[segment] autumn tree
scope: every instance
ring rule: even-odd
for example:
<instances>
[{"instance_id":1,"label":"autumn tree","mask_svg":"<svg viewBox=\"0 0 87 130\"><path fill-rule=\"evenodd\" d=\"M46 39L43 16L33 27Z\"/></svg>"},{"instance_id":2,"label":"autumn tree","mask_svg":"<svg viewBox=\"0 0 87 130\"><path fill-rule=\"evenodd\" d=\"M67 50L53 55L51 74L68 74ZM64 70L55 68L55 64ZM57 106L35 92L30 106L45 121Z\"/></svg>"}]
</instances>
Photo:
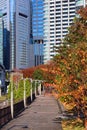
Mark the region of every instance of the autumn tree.
<instances>
[{"instance_id":1,"label":"autumn tree","mask_svg":"<svg viewBox=\"0 0 87 130\"><path fill-rule=\"evenodd\" d=\"M60 54L55 56L53 61L54 63L54 68L56 76L56 78L54 80L55 86L56 84L56 89L58 93L57 94L58 98L59 98L64 102L68 103L73 108L75 107L78 113L78 117L79 116L81 112L84 116L84 118L87 118L87 43L79 43L79 44L73 47L63 47L59 50L61 50L61 52Z\"/></svg>"},{"instance_id":2,"label":"autumn tree","mask_svg":"<svg viewBox=\"0 0 87 130\"><path fill-rule=\"evenodd\" d=\"M77 44L79 42L83 42L87 41L87 6L86 8L82 8L77 12L78 16L78 17L75 18L72 25L70 26L69 31L69 32L66 36L64 40L64 43L71 44Z\"/></svg>"},{"instance_id":3,"label":"autumn tree","mask_svg":"<svg viewBox=\"0 0 87 130\"><path fill-rule=\"evenodd\" d=\"M43 71L40 69L36 69L33 73L33 79L43 80Z\"/></svg>"},{"instance_id":4,"label":"autumn tree","mask_svg":"<svg viewBox=\"0 0 87 130\"><path fill-rule=\"evenodd\" d=\"M69 104L72 108L76 108L79 118L80 116L81 112L85 120L86 123L87 119L87 8L83 8L78 11L79 15L79 17L75 19L75 20L72 26L69 28L69 32L65 38L63 44L58 48L57 49L57 53L58 53L53 59L53 63L49 65L51 66L53 64L54 67L51 67L51 71L54 75L55 73L55 78L53 80L56 92L57 97L62 101ZM84 127L87 127L87 123L86 126Z\"/></svg>"}]
</instances>

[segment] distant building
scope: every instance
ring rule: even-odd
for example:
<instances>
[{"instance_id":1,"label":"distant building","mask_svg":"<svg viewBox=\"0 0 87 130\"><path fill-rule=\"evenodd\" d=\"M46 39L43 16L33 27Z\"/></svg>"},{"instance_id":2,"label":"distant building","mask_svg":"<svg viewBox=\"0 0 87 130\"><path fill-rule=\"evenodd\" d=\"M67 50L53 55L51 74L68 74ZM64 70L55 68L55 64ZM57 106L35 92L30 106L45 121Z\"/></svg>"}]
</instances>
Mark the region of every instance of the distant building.
<instances>
[{"instance_id":1,"label":"distant building","mask_svg":"<svg viewBox=\"0 0 87 130\"><path fill-rule=\"evenodd\" d=\"M0 11L1 11L3 15L4 27L4 64L6 69L10 69L13 70L14 68L18 69L22 69L30 67L33 65L34 65L34 61L30 59L33 58L33 55L30 53L34 50L30 50L32 49L32 47L30 43L30 0L0 0ZM30 63L31 62L33 63Z\"/></svg>"},{"instance_id":2,"label":"distant building","mask_svg":"<svg viewBox=\"0 0 87 130\"><path fill-rule=\"evenodd\" d=\"M35 66L42 64L43 64L43 0L32 0L32 32L33 40L34 48L35 62Z\"/></svg>"},{"instance_id":3,"label":"distant building","mask_svg":"<svg viewBox=\"0 0 87 130\"><path fill-rule=\"evenodd\" d=\"M2 13L0 13L0 63L3 64L3 24Z\"/></svg>"},{"instance_id":4,"label":"distant building","mask_svg":"<svg viewBox=\"0 0 87 130\"><path fill-rule=\"evenodd\" d=\"M60 44L68 32L68 27L72 24L73 20L73 19L75 16L75 5L76 0L44 0L44 63L46 63L51 59L52 59L55 54L54 47L56 46L60 46Z\"/></svg>"},{"instance_id":5,"label":"distant building","mask_svg":"<svg viewBox=\"0 0 87 130\"><path fill-rule=\"evenodd\" d=\"M0 87L3 88L5 87L5 70L4 66L0 64Z\"/></svg>"},{"instance_id":6,"label":"distant building","mask_svg":"<svg viewBox=\"0 0 87 130\"><path fill-rule=\"evenodd\" d=\"M87 0L76 0L76 10L77 10L82 7L85 7L87 4Z\"/></svg>"}]
</instances>

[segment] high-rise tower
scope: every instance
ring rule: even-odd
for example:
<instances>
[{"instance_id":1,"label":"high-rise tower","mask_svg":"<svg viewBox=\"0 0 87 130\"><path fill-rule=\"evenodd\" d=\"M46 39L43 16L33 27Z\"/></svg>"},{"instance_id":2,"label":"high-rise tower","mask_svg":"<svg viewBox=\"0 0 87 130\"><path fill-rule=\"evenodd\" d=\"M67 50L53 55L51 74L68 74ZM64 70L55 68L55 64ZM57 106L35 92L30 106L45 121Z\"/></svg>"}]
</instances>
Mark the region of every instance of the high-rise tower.
<instances>
[{"instance_id":1,"label":"high-rise tower","mask_svg":"<svg viewBox=\"0 0 87 130\"><path fill-rule=\"evenodd\" d=\"M33 63L29 63L31 56L30 51L30 46L31 46L29 42L30 42L30 0L0 0L0 11L1 11L3 15L4 27L4 63L6 68L9 69L9 67L12 71L15 67L17 69L21 69L29 67L30 64L34 64Z\"/></svg>"},{"instance_id":2,"label":"high-rise tower","mask_svg":"<svg viewBox=\"0 0 87 130\"><path fill-rule=\"evenodd\" d=\"M43 5L43 0L32 0L32 32L33 38L34 48L35 62L35 66L42 64L43 64L43 8L44 10Z\"/></svg>"},{"instance_id":3,"label":"high-rise tower","mask_svg":"<svg viewBox=\"0 0 87 130\"><path fill-rule=\"evenodd\" d=\"M3 24L2 13L0 13L0 64L4 65L3 64Z\"/></svg>"},{"instance_id":4,"label":"high-rise tower","mask_svg":"<svg viewBox=\"0 0 87 130\"><path fill-rule=\"evenodd\" d=\"M76 0L76 10L77 10L82 7L85 7L87 4L87 0Z\"/></svg>"},{"instance_id":5,"label":"high-rise tower","mask_svg":"<svg viewBox=\"0 0 87 130\"><path fill-rule=\"evenodd\" d=\"M73 19L75 16L75 0L44 0L44 63L46 63L48 61L55 55L54 46L59 46L61 41L63 40L65 36L68 32L68 27L72 24L73 20Z\"/></svg>"}]
</instances>

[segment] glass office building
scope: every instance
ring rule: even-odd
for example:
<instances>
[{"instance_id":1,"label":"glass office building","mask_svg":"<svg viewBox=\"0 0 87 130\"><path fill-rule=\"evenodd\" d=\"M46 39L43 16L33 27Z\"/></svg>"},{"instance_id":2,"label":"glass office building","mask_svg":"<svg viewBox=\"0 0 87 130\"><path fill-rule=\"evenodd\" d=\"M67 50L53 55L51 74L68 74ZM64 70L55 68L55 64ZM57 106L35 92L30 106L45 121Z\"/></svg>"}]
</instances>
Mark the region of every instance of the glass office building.
<instances>
[{"instance_id":1,"label":"glass office building","mask_svg":"<svg viewBox=\"0 0 87 130\"><path fill-rule=\"evenodd\" d=\"M3 34L3 63L6 69L9 69L10 65L10 50L9 37L10 31L9 33L10 28L9 21L9 1L7 0L0 0L0 12L2 12L2 18L4 23Z\"/></svg>"},{"instance_id":2,"label":"glass office building","mask_svg":"<svg viewBox=\"0 0 87 130\"><path fill-rule=\"evenodd\" d=\"M0 10L1 10L3 14L4 28L4 59L4 64L7 69L9 69L13 70L14 68L19 69L27 68L32 66L34 61L33 60L31 64L30 62L30 58L34 56L29 52L31 52L31 48L32 48L30 44L30 0L0 0Z\"/></svg>"},{"instance_id":3,"label":"glass office building","mask_svg":"<svg viewBox=\"0 0 87 130\"><path fill-rule=\"evenodd\" d=\"M55 54L54 48L55 46L59 46L62 41L67 33L68 33L68 27L72 24L73 20L73 19L75 16L75 7L76 1L74 0L44 0L44 63L48 63L46 62L48 61L53 58L53 57L56 53Z\"/></svg>"},{"instance_id":4,"label":"glass office building","mask_svg":"<svg viewBox=\"0 0 87 130\"><path fill-rule=\"evenodd\" d=\"M2 13L0 13L0 64L4 65L3 64L3 24Z\"/></svg>"},{"instance_id":5,"label":"glass office building","mask_svg":"<svg viewBox=\"0 0 87 130\"><path fill-rule=\"evenodd\" d=\"M43 64L43 0L32 0L32 32L33 38L34 48L35 62L35 66L42 64Z\"/></svg>"}]
</instances>

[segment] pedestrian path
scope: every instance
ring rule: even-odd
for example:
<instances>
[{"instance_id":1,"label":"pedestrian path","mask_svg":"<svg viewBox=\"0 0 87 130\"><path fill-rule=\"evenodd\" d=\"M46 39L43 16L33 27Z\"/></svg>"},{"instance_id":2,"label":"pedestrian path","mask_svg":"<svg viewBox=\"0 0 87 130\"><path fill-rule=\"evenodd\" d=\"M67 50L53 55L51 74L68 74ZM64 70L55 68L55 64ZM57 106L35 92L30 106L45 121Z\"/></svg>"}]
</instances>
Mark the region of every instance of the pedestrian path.
<instances>
[{"instance_id":1,"label":"pedestrian path","mask_svg":"<svg viewBox=\"0 0 87 130\"><path fill-rule=\"evenodd\" d=\"M40 95L42 96L37 96L37 97L34 102L30 105L29 104L28 108L15 118L3 127L1 130L62 130L61 121L56 120L56 118L58 115L60 111L60 110L56 101L54 98L54 97L46 95Z\"/></svg>"}]
</instances>

